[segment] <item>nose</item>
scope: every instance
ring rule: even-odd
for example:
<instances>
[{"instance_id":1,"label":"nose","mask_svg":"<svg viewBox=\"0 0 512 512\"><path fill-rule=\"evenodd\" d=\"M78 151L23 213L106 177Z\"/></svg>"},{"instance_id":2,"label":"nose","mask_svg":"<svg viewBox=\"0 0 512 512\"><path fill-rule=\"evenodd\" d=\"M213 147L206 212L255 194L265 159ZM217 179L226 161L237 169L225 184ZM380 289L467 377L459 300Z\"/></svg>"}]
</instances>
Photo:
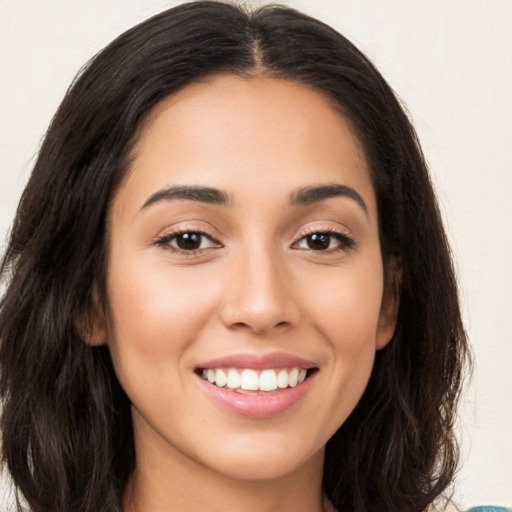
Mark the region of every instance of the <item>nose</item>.
<instances>
[{"instance_id":1,"label":"nose","mask_svg":"<svg viewBox=\"0 0 512 512\"><path fill-rule=\"evenodd\" d=\"M286 263L272 256L271 252L258 251L258 253L242 256L232 265L229 276L230 281L226 289L226 294L221 310L221 319L225 326L231 329L244 329L257 334L267 334L276 329L282 330L297 324L300 318L300 310L294 293L294 288L290 273L286 268Z\"/></svg>"}]
</instances>

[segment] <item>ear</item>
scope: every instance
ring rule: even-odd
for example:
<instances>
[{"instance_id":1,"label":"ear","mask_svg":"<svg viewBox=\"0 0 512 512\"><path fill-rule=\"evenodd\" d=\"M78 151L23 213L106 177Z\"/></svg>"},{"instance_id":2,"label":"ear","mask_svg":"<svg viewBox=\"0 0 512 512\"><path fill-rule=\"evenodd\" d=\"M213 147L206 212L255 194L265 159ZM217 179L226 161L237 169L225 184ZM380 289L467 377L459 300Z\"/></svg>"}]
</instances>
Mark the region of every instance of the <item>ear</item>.
<instances>
[{"instance_id":1,"label":"ear","mask_svg":"<svg viewBox=\"0 0 512 512\"><path fill-rule=\"evenodd\" d=\"M101 305L101 301L99 297L99 293L95 285L92 292L90 303L86 310L79 315L77 326L80 334L84 342L90 346L100 346L106 344L107 338L106 315L104 309Z\"/></svg>"},{"instance_id":2,"label":"ear","mask_svg":"<svg viewBox=\"0 0 512 512\"><path fill-rule=\"evenodd\" d=\"M402 276L402 268L400 259L397 257L391 257L388 263L386 280L384 288L377 330L376 343L376 349L379 350L387 346L391 340L395 332L398 314L400 298L400 291Z\"/></svg>"}]
</instances>

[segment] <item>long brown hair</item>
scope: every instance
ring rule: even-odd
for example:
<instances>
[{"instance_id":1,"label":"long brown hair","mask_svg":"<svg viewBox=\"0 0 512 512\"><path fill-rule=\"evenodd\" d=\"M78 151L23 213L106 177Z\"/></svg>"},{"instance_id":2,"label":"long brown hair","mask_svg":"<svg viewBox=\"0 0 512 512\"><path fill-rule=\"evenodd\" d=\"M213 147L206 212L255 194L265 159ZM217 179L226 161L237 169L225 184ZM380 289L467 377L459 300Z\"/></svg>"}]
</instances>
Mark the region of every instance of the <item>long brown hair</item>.
<instances>
[{"instance_id":1,"label":"long brown hair","mask_svg":"<svg viewBox=\"0 0 512 512\"><path fill-rule=\"evenodd\" d=\"M389 86L369 60L344 37L325 24L289 8L270 5L251 12L225 3L201 1L181 5L162 13L127 31L91 60L72 85L51 123L18 209L7 250L0 265L0 275L7 286L0 305L0 391L2 399L2 456L19 494L34 512L120 512L122 493L135 465L130 403L117 381L107 347L90 347L83 342L85 313L98 303L106 308L109 300L105 289L106 217L110 202L127 169L137 126L159 101L190 83L214 73L276 77L303 83L323 93L353 126L366 152L377 197L381 243L385 265L400 260L402 275L397 329L391 343L377 354L370 382L357 408L327 444L324 472L324 491L338 509L359 512L423 512L452 482L457 461L457 447L453 434L455 407L468 354L449 249L424 159L411 123Z\"/></svg>"}]
</instances>

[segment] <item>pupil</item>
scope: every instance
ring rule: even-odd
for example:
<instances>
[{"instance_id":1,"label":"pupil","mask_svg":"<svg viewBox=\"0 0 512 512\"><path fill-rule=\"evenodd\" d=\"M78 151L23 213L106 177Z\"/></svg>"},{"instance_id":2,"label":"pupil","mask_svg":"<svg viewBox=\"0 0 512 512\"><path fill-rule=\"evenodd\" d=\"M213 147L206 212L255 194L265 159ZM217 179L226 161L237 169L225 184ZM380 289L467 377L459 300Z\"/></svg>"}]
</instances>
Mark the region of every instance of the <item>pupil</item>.
<instances>
[{"instance_id":1,"label":"pupil","mask_svg":"<svg viewBox=\"0 0 512 512\"><path fill-rule=\"evenodd\" d=\"M185 250L190 250L199 249L201 242L201 235L197 233L185 233L178 236L176 242L179 248Z\"/></svg>"},{"instance_id":2,"label":"pupil","mask_svg":"<svg viewBox=\"0 0 512 512\"><path fill-rule=\"evenodd\" d=\"M330 235L326 234L318 233L317 234L313 234L308 237L307 241L309 249L315 250L319 250L328 249L330 244Z\"/></svg>"}]
</instances>

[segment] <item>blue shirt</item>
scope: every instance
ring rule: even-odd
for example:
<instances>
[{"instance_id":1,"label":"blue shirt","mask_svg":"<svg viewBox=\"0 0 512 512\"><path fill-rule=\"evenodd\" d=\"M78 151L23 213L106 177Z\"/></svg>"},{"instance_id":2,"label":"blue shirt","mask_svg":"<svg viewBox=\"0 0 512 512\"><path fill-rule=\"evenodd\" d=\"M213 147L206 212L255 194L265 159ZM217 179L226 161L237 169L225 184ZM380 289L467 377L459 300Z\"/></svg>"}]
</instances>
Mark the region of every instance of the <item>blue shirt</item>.
<instances>
[{"instance_id":1,"label":"blue shirt","mask_svg":"<svg viewBox=\"0 0 512 512\"><path fill-rule=\"evenodd\" d=\"M504 507L486 506L477 506L479 507L474 507L467 511L468 512L512 512L512 509Z\"/></svg>"}]
</instances>

